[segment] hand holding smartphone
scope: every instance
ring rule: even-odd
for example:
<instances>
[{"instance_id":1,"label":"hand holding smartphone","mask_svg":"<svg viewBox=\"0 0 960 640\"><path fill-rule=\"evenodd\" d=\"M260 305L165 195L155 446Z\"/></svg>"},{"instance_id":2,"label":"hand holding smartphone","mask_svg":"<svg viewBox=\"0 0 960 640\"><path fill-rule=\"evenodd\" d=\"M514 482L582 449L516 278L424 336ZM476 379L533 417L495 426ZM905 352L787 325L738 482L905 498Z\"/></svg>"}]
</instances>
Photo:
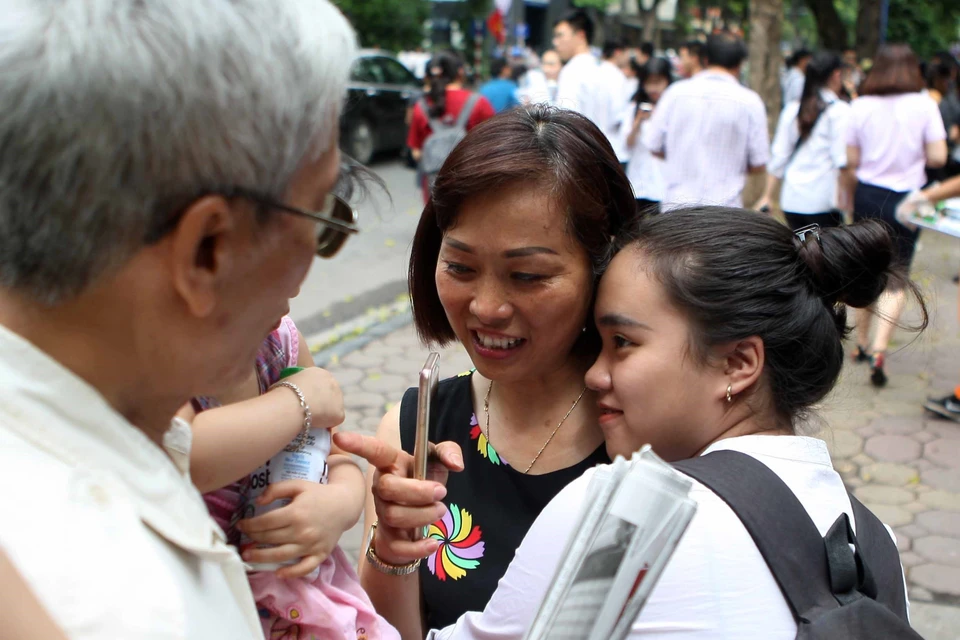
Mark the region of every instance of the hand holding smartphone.
<instances>
[{"instance_id":1,"label":"hand holding smartphone","mask_svg":"<svg viewBox=\"0 0 960 640\"><path fill-rule=\"evenodd\" d=\"M429 452L429 431L433 402L437 392L439 377L439 353L431 352L419 373L417 411L416 433L414 451L414 479L421 480L426 480ZM424 528L416 528L413 535L415 541L424 538Z\"/></svg>"}]
</instances>

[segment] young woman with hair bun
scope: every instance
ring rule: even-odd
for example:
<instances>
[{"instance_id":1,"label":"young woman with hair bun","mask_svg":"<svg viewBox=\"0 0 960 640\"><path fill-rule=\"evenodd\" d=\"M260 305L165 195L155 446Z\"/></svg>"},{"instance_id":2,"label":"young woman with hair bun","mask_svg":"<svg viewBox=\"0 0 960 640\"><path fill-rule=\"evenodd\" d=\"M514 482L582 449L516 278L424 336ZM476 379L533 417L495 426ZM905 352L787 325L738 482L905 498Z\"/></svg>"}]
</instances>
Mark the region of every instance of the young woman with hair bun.
<instances>
[{"instance_id":1,"label":"young woman with hair bun","mask_svg":"<svg viewBox=\"0 0 960 640\"><path fill-rule=\"evenodd\" d=\"M822 537L844 512L859 529L846 489L822 440L805 436L806 416L833 390L843 364L847 306L866 308L892 283L916 294L916 289L897 267L891 235L874 220L846 227L811 229L799 235L769 217L735 208L697 207L645 218L636 233L628 235L601 280L593 316L603 341L600 355L585 377L588 388L594 392L608 455L629 456L647 443L666 461L682 461L724 449L740 452L764 464L794 493ZM697 512L633 626L631 638L674 640L721 638L784 640L796 638L798 624L774 577L743 524L725 501L705 486L695 481L690 495L699 503ZM555 573L568 538L586 499L592 469L560 491L535 521L483 613L467 613L453 625L430 634L429 639L522 639ZM903 576L875 572L879 601L905 601ZM889 528L891 539L885 548L889 568L897 552Z\"/></svg>"}]
</instances>

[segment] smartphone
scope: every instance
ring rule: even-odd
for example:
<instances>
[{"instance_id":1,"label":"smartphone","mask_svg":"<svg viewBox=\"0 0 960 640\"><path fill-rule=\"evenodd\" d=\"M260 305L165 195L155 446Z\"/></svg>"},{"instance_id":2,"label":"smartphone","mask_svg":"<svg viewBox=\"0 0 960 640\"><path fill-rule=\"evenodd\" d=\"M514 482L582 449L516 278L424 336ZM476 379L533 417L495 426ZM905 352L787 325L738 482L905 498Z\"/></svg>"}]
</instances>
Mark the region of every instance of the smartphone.
<instances>
[{"instance_id":1,"label":"smartphone","mask_svg":"<svg viewBox=\"0 0 960 640\"><path fill-rule=\"evenodd\" d=\"M419 373L416 429L414 451L414 478L420 480L426 479L428 462L429 446L429 431L433 402L436 395L439 379L439 367L440 353L431 352ZM414 539L418 540L424 538L424 528L416 528L414 532Z\"/></svg>"}]
</instances>

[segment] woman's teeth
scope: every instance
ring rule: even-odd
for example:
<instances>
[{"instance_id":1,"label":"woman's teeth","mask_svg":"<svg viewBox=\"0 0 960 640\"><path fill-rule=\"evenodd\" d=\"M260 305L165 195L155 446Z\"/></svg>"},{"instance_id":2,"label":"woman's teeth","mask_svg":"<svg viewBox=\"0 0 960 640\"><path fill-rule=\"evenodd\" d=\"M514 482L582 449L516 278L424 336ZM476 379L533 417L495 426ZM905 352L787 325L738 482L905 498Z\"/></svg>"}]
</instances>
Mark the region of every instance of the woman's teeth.
<instances>
[{"instance_id":1,"label":"woman's teeth","mask_svg":"<svg viewBox=\"0 0 960 640\"><path fill-rule=\"evenodd\" d=\"M477 341L484 347L490 349L509 349L515 347L521 343L523 339L515 338L498 338L485 336L476 332Z\"/></svg>"}]
</instances>

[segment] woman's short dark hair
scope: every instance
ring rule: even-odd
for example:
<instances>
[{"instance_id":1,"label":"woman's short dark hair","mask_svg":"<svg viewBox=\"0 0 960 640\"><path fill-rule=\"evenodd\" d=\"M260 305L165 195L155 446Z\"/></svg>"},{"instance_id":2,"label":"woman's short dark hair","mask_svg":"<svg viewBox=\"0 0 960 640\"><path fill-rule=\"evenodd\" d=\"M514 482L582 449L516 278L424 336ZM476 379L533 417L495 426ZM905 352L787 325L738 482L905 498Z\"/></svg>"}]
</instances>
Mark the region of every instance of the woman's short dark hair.
<instances>
[{"instance_id":1,"label":"woman's short dark hair","mask_svg":"<svg viewBox=\"0 0 960 640\"><path fill-rule=\"evenodd\" d=\"M663 286L671 302L686 315L692 325L691 354L697 362L707 362L708 348L756 336L763 341L765 352L764 375L771 391L773 409L784 425L790 425L830 392L837 380L844 360L842 341L847 332L845 307L865 308L874 303L887 286L896 283L909 288L917 298L923 318L918 330L927 327L926 307L915 285L895 265L895 246L885 224L871 220L844 227L820 229L801 240L789 228L761 213L725 207L694 207L645 218L636 232L617 244L639 252L643 261L642 268Z\"/></svg>"},{"instance_id":2,"label":"woman's short dark hair","mask_svg":"<svg viewBox=\"0 0 960 640\"><path fill-rule=\"evenodd\" d=\"M414 237L409 265L408 279L415 323L420 339L445 345L456 338L437 293L435 274L443 234L454 225L461 208L468 200L486 195L509 185L521 184L534 188L540 185L550 190L554 200L566 214L569 233L584 249L590 259L596 283L610 257L613 236L637 224L636 202L631 187L612 148L603 133L588 119L572 111L540 104L501 113L475 127L453 150L437 176L431 197L424 209ZM587 318L589 339L596 337L591 318Z\"/></svg>"},{"instance_id":3,"label":"woman's short dark hair","mask_svg":"<svg viewBox=\"0 0 960 640\"><path fill-rule=\"evenodd\" d=\"M895 95L907 93L918 92L925 88L925 81L921 70L919 58L907 44L888 44L880 48L867 75L860 88L859 95Z\"/></svg>"}]
</instances>

